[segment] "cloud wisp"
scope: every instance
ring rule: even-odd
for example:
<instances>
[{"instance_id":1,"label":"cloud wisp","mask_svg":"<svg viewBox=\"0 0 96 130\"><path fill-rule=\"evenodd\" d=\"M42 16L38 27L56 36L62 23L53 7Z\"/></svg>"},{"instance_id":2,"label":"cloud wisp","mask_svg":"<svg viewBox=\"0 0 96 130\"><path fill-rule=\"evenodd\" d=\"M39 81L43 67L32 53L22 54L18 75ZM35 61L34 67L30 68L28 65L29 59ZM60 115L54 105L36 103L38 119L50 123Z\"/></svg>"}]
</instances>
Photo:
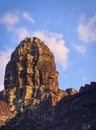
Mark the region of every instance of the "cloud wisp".
<instances>
[{"instance_id":1,"label":"cloud wisp","mask_svg":"<svg viewBox=\"0 0 96 130\"><path fill-rule=\"evenodd\" d=\"M94 16L87 20L86 21L86 17L85 16L81 16L78 27L77 26L77 31L79 38L80 41L81 39L82 43L81 45L76 45L78 44L73 45L73 48L77 51L82 54L86 54L85 53L87 50L88 45L94 42L96 42L96 15L94 15Z\"/></svg>"},{"instance_id":2,"label":"cloud wisp","mask_svg":"<svg viewBox=\"0 0 96 130\"><path fill-rule=\"evenodd\" d=\"M84 42L84 44L87 44L92 42L96 42L96 15L92 17L91 17L88 22L85 22L85 18L84 17L83 21L80 22L78 26L77 30L79 37L80 40Z\"/></svg>"},{"instance_id":3,"label":"cloud wisp","mask_svg":"<svg viewBox=\"0 0 96 130\"><path fill-rule=\"evenodd\" d=\"M29 22L33 24L35 23L35 21L32 17L30 13L26 12L22 12L14 10L14 11L7 12L0 17L0 24L1 24L5 25L8 31L15 31L15 27L17 23L20 23L20 21L23 17L23 19L28 21Z\"/></svg>"},{"instance_id":4,"label":"cloud wisp","mask_svg":"<svg viewBox=\"0 0 96 130\"><path fill-rule=\"evenodd\" d=\"M73 48L79 52L79 53L84 54L85 54L86 50L87 49L85 45L76 45L76 44L72 47L75 47Z\"/></svg>"},{"instance_id":5,"label":"cloud wisp","mask_svg":"<svg viewBox=\"0 0 96 130\"><path fill-rule=\"evenodd\" d=\"M0 24L4 24L6 27L8 31L12 31L14 27L14 25L16 25L19 21L19 17L17 12L13 11L14 12L8 12L4 14L0 17Z\"/></svg>"},{"instance_id":6,"label":"cloud wisp","mask_svg":"<svg viewBox=\"0 0 96 130\"><path fill-rule=\"evenodd\" d=\"M18 21L19 23L19 18L17 14L15 13L17 12L8 12L4 14L3 14L0 19L0 23L12 26L16 24Z\"/></svg>"},{"instance_id":7,"label":"cloud wisp","mask_svg":"<svg viewBox=\"0 0 96 130\"><path fill-rule=\"evenodd\" d=\"M19 41L25 38L26 37L28 37L32 34L31 31L30 31L25 27L23 27L19 26L19 23L21 23L21 19L23 18L23 20L27 20L29 22L33 24L35 23L35 21L32 17L30 13L22 11L22 12L15 10L14 11L8 12L4 14L0 17L0 24L3 24L6 28L8 32L12 32L13 33L15 37L19 37L17 38Z\"/></svg>"},{"instance_id":8,"label":"cloud wisp","mask_svg":"<svg viewBox=\"0 0 96 130\"><path fill-rule=\"evenodd\" d=\"M23 14L22 14L24 18L33 24L35 23L35 21L32 17L28 12L23 12Z\"/></svg>"},{"instance_id":9,"label":"cloud wisp","mask_svg":"<svg viewBox=\"0 0 96 130\"><path fill-rule=\"evenodd\" d=\"M7 64L10 58L11 52L12 54L13 49L9 48L5 48L7 49L4 51L0 51L0 89L1 91L4 87L4 83L3 85L4 81L4 77L6 64Z\"/></svg>"},{"instance_id":10,"label":"cloud wisp","mask_svg":"<svg viewBox=\"0 0 96 130\"><path fill-rule=\"evenodd\" d=\"M31 30L30 32L27 28L24 27L20 28L22 27L18 28L15 32L15 36L16 34L17 39L21 40L27 37L31 36L32 32L31 34Z\"/></svg>"}]
</instances>

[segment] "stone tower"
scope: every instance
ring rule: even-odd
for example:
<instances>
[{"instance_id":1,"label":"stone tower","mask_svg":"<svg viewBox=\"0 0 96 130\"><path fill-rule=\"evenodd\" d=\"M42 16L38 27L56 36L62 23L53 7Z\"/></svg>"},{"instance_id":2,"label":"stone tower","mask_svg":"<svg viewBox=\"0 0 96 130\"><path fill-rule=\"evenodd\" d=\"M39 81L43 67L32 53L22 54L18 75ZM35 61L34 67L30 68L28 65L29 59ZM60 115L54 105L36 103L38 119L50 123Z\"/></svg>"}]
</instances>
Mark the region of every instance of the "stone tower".
<instances>
[{"instance_id":1,"label":"stone tower","mask_svg":"<svg viewBox=\"0 0 96 130\"><path fill-rule=\"evenodd\" d=\"M69 94L66 92L58 89L58 72L56 71L56 67L53 53L50 50L41 40L35 37L32 38L27 38L22 41L21 42L17 47L13 53L12 52L11 58L6 67L5 78L4 82L5 88L5 96L10 105L12 111L19 111L24 110L24 106L25 107L31 103L32 106L39 104L45 100L47 100L49 101L51 105L55 105L60 99Z\"/></svg>"},{"instance_id":2,"label":"stone tower","mask_svg":"<svg viewBox=\"0 0 96 130\"><path fill-rule=\"evenodd\" d=\"M11 58L8 64L7 65L6 69L4 85L5 85L5 89L10 88L16 87L20 88L24 88L26 86L35 86L39 87L43 85L49 88L49 86L52 91L58 91L58 73L56 70L56 68L53 54L52 53L46 45L41 41L38 38L34 37L32 38L27 38L23 41L20 44L13 53L12 52Z\"/></svg>"}]
</instances>

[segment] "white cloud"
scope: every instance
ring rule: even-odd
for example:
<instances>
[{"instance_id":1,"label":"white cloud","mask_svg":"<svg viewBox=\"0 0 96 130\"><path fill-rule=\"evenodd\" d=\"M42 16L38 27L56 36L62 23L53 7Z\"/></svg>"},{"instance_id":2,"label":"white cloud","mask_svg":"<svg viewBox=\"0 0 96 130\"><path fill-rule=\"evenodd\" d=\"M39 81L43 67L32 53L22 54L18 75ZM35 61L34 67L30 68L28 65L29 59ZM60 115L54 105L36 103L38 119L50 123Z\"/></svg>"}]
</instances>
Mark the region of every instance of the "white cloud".
<instances>
[{"instance_id":1,"label":"white cloud","mask_svg":"<svg viewBox=\"0 0 96 130\"><path fill-rule=\"evenodd\" d=\"M9 31L13 26L19 22L19 18L17 12L13 11L15 12L8 12L2 15L0 19L0 23L5 24L3 25L7 25L6 26Z\"/></svg>"},{"instance_id":2,"label":"white cloud","mask_svg":"<svg viewBox=\"0 0 96 130\"><path fill-rule=\"evenodd\" d=\"M79 53L84 54L86 51L86 46L84 45L74 45L73 48L74 46L75 50L77 50Z\"/></svg>"},{"instance_id":3,"label":"white cloud","mask_svg":"<svg viewBox=\"0 0 96 130\"><path fill-rule=\"evenodd\" d=\"M31 31L27 30L27 28L18 28L15 32L15 33L19 40L22 40L27 37L31 36Z\"/></svg>"},{"instance_id":4,"label":"white cloud","mask_svg":"<svg viewBox=\"0 0 96 130\"><path fill-rule=\"evenodd\" d=\"M4 77L5 71L5 67L8 62L9 61L12 50L11 48L6 48L6 50L4 51L0 51L0 90L4 89Z\"/></svg>"},{"instance_id":5,"label":"white cloud","mask_svg":"<svg viewBox=\"0 0 96 130\"><path fill-rule=\"evenodd\" d=\"M94 16L90 18L88 22L85 22L84 20L84 16L83 19L79 24L77 31L79 35L80 40L81 40L85 43L87 43L96 42L96 16Z\"/></svg>"},{"instance_id":6,"label":"white cloud","mask_svg":"<svg viewBox=\"0 0 96 130\"><path fill-rule=\"evenodd\" d=\"M25 27L23 27L19 26L20 23L22 18L23 18L23 21L25 19L32 23L35 23L35 21L28 12L23 12L25 11L21 12L16 10L12 10L14 11L8 12L4 14L0 17L0 24L1 24L5 25L6 29L8 30L6 31L13 33L15 37L18 37L18 40L22 40L27 37L31 36L31 34L32 34L30 30L29 30ZM17 24L18 23L18 26Z\"/></svg>"},{"instance_id":7,"label":"white cloud","mask_svg":"<svg viewBox=\"0 0 96 130\"><path fill-rule=\"evenodd\" d=\"M23 12L23 17L27 20L33 24L35 23L35 21L32 17L28 12Z\"/></svg>"},{"instance_id":8,"label":"white cloud","mask_svg":"<svg viewBox=\"0 0 96 130\"><path fill-rule=\"evenodd\" d=\"M7 12L0 17L0 24L4 24L5 25L7 30L13 32L11 31L15 32L16 31L16 27L17 23L20 23L20 21L23 17L23 22L25 18L25 20L27 20L33 24L34 22L35 24L35 21L32 17L28 12L22 12L15 10L14 10L10 12ZM17 29L19 28L18 26Z\"/></svg>"},{"instance_id":9,"label":"white cloud","mask_svg":"<svg viewBox=\"0 0 96 130\"><path fill-rule=\"evenodd\" d=\"M36 31L38 32L34 32L33 35L34 36L38 37L39 38L45 42L49 47L54 54L55 55L56 63L60 65L64 70L68 67L69 63L68 65L68 57L69 49L65 46L65 42L62 34L52 32L44 31Z\"/></svg>"}]
</instances>

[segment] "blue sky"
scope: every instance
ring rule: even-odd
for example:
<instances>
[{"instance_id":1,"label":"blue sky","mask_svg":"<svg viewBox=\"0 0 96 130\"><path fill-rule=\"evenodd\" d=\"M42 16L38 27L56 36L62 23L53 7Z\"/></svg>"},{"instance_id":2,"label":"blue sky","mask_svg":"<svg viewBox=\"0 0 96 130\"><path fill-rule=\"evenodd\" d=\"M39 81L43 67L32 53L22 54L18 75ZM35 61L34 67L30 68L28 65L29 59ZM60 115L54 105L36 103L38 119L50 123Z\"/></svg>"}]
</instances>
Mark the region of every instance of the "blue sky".
<instances>
[{"instance_id":1,"label":"blue sky","mask_svg":"<svg viewBox=\"0 0 96 130\"><path fill-rule=\"evenodd\" d=\"M95 70L96 62L96 6L96 0L39 0L30 0L26 1L22 0L18 1L19 0L7 0L9 1L3 0L0 4L0 89L1 91L4 87L3 83L4 81L5 66L9 60L11 52L13 51L20 42L22 40L27 37L37 36L38 37L45 42L54 54L55 56L56 65L59 72L59 88L64 89L72 87L78 90L79 90L80 86L84 86L84 84L88 83L88 84L92 81L96 81L96 68Z\"/></svg>"}]
</instances>

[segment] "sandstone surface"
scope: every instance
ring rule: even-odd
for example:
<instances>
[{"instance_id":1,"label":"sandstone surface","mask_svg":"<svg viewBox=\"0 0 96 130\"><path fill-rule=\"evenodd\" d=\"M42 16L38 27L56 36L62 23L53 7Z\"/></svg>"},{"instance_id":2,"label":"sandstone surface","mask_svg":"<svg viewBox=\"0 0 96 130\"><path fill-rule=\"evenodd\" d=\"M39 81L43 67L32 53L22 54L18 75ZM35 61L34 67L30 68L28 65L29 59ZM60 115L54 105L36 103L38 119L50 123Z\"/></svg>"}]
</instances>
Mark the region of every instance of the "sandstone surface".
<instances>
[{"instance_id":1,"label":"sandstone surface","mask_svg":"<svg viewBox=\"0 0 96 130\"><path fill-rule=\"evenodd\" d=\"M64 90L60 90L58 86L58 76L59 74L56 69L55 61L53 53L50 50L44 43L44 42L39 39L35 37L31 37L33 38L27 38L20 42L20 43L12 54L11 58L6 67L4 82L5 89L1 92L0 93L0 130L19 130L17 129L24 130L88 130L95 130L96 128L96 82L93 82L89 85L86 84L84 87L81 87L79 92L73 88L68 89Z\"/></svg>"}]
</instances>

